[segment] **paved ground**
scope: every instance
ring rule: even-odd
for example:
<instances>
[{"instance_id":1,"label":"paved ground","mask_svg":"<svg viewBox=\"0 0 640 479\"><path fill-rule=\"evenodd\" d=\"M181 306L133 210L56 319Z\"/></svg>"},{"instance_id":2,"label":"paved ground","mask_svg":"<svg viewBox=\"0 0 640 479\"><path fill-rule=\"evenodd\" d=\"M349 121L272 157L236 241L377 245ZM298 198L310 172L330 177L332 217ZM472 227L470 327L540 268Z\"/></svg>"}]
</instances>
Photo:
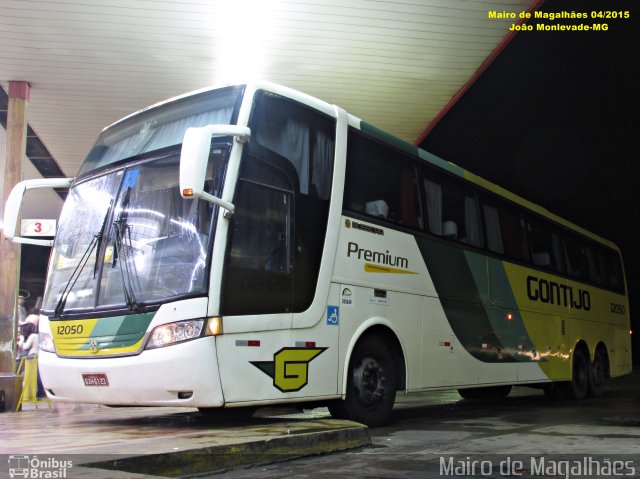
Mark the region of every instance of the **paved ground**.
<instances>
[{"instance_id":1,"label":"paved ground","mask_svg":"<svg viewBox=\"0 0 640 479\"><path fill-rule=\"evenodd\" d=\"M51 410L46 409L0 414L0 477L8 477L10 455L15 466L18 457L39 458L41 472L65 471L65 478L209 477L214 478L346 478L545 477L550 479L628 477L640 477L640 373L614 382L603 398L577 402L547 400L540 391L524 388L516 389L506 400L490 402L462 401L455 391L399 397L391 426L369 430L353 423L331 419L326 410L319 409L301 414L286 414L287 410L265 410L248 422L225 422L205 419L195 410L151 408L108 408L95 406L67 405ZM72 461L72 466L65 469L63 461Z\"/></svg>"},{"instance_id":2,"label":"paved ground","mask_svg":"<svg viewBox=\"0 0 640 479\"><path fill-rule=\"evenodd\" d=\"M581 402L547 400L540 391L526 388L515 389L504 401L480 403L461 401L455 392L407 397L396 406L394 421L390 426L371 430L372 446L355 451L308 458L265 466L231 470L223 475L211 475L205 477L231 479L250 478L325 479L337 477L352 478L539 477L558 479L581 478L640 477L640 373L614 382L603 398L591 399ZM615 471L607 466L619 466Z\"/></svg>"},{"instance_id":3,"label":"paved ground","mask_svg":"<svg viewBox=\"0 0 640 479\"><path fill-rule=\"evenodd\" d=\"M290 458L360 447L370 444L368 429L357 423L332 419L322 411L301 415L285 414L292 411L271 409L259 411L253 419L243 421L209 418L192 409L144 408L113 408L89 405L62 405L51 408L31 409L16 413L0 413L0 477L9 477L10 470L27 469L41 470L43 474L27 472L27 477L98 478L115 478L134 477L134 473L148 476L173 477L235 467L239 464L266 463ZM60 461L71 461L72 466L62 475L52 475ZM34 468L20 465L20 456L34 461Z\"/></svg>"}]
</instances>

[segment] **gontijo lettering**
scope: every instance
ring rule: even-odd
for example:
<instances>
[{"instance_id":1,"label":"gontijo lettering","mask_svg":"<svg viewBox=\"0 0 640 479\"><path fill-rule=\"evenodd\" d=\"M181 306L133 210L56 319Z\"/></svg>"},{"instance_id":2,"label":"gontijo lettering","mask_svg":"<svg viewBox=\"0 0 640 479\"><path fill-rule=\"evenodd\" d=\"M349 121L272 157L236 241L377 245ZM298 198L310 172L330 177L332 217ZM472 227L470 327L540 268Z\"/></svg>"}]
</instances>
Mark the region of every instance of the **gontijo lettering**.
<instances>
[{"instance_id":1,"label":"gontijo lettering","mask_svg":"<svg viewBox=\"0 0 640 479\"><path fill-rule=\"evenodd\" d=\"M409 265L408 259L400 256L393 255L387 250L384 252L374 251L360 247L356 242L348 242L347 256L349 257L353 256L363 260L387 266L397 267L407 269Z\"/></svg>"},{"instance_id":2,"label":"gontijo lettering","mask_svg":"<svg viewBox=\"0 0 640 479\"><path fill-rule=\"evenodd\" d=\"M591 299L588 291L580 289L575 290L570 286L552 281L550 281L532 276L527 276L527 295L531 301L537 301L588 311L591 309Z\"/></svg>"}]
</instances>

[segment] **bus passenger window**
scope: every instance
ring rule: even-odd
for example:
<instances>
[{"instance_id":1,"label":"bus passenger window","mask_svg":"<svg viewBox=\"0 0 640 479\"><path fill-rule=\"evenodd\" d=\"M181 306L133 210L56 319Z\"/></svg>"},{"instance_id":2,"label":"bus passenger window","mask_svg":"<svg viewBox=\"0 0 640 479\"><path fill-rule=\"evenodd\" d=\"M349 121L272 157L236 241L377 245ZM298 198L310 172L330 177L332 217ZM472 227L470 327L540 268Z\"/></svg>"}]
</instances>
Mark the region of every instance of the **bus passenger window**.
<instances>
[{"instance_id":1,"label":"bus passenger window","mask_svg":"<svg viewBox=\"0 0 640 479\"><path fill-rule=\"evenodd\" d=\"M427 225L431 233L474 246L483 246L482 232L479 219L479 212L475 192L466 185L454 180L425 169L424 187L427 207Z\"/></svg>"},{"instance_id":2,"label":"bus passenger window","mask_svg":"<svg viewBox=\"0 0 640 479\"><path fill-rule=\"evenodd\" d=\"M483 205L486 232L487 236L487 246L490 251L500 254L504 254L504 247L502 239L502 235L500 225L500 217L497 208L487 205Z\"/></svg>"},{"instance_id":3,"label":"bus passenger window","mask_svg":"<svg viewBox=\"0 0 640 479\"><path fill-rule=\"evenodd\" d=\"M601 263L606 276L607 285L611 288L619 292L624 292L624 286L621 263L618 253L607 249L602 249L599 253Z\"/></svg>"},{"instance_id":4,"label":"bus passenger window","mask_svg":"<svg viewBox=\"0 0 640 479\"><path fill-rule=\"evenodd\" d=\"M577 278L583 279L587 279L588 275L587 259L585 253L583 242L580 238L575 235L567 233L564 239L565 244L567 273Z\"/></svg>"},{"instance_id":5,"label":"bus passenger window","mask_svg":"<svg viewBox=\"0 0 640 479\"><path fill-rule=\"evenodd\" d=\"M599 285L603 285L605 282L605 275L597 258L597 256L592 245L587 245L585 248L585 255L586 255L589 274L589 279Z\"/></svg>"},{"instance_id":6,"label":"bus passenger window","mask_svg":"<svg viewBox=\"0 0 640 479\"><path fill-rule=\"evenodd\" d=\"M298 178L300 193L328 200L330 196L334 148L333 133L322 120L306 109L266 94L259 94L255 97L257 105L252 123L253 136L256 142L262 146L286 159L295 169Z\"/></svg>"},{"instance_id":7,"label":"bus passenger window","mask_svg":"<svg viewBox=\"0 0 640 479\"><path fill-rule=\"evenodd\" d=\"M598 284L619 291L623 290L623 284L619 256L613 250L591 243L587 246L587 256L590 274L591 279Z\"/></svg>"},{"instance_id":8,"label":"bus passenger window","mask_svg":"<svg viewBox=\"0 0 640 479\"><path fill-rule=\"evenodd\" d=\"M537 266L559 272L564 272L564 267L562 260L560 238L558 234L552 230L552 224L531 217L527 223L528 241L530 249L532 263Z\"/></svg>"},{"instance_id":9,"label":"bus passenger window","mask_svg":"<svg viewBox=\"0 0 640 479\"><path fill-rule=\"evenodd\" d=\"M487 199L483 201L483 209L488 249L493 252L498 254L502 254L512 259L523 261L529 261L529 252L525 232L525 224L520 212L505 202L492 199Z\"/></svg>"},{"instance_id":10,"label":"bus passenger window","mask_svg":"<svg viewBox=\"0 0 640 479\"><path fill-rule=\"evenodd\" d=\"M366 137L357 130L350 130L347 157L347 165L343 208L348 211L392 222L401 226L417 229L421 228L421 212L418 192L416 171L411 162L406 159L393 149Z\"/></svg>"},{"instance_id":11,"label":"bus passenger window","mask_svg":"<svg viewBox=\"0 0 640 479\"><path fill-rule=\"evenodd\" d=\"M424 184L427 208L427 223L430 232L437 235L443 235L442 206L442 189L440 185L425 178Z\"/></svg>"}]
</instances>

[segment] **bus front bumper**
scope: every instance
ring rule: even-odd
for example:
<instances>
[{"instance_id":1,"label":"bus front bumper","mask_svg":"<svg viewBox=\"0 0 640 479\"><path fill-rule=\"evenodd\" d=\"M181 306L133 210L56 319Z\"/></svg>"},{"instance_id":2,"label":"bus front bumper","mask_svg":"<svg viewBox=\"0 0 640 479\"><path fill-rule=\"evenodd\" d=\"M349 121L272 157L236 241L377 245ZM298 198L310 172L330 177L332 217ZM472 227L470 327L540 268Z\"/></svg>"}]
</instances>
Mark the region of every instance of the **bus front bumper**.
<instances>
[{"instance_id":1,"label":"bus front bumper","mask_svg":"<svg viewBox=\"0 0 640 479\"><path fill-rule=\"evenodd\" d=\"M53 353L39 352L39 369L42 382L48 397L54 401L67 402L78 402L111 405L151 406L219 407L224 405L214 337L207 337L162 348L147 350L138 355L112 358L62 358Z\"/></svg>"}]
</instances>

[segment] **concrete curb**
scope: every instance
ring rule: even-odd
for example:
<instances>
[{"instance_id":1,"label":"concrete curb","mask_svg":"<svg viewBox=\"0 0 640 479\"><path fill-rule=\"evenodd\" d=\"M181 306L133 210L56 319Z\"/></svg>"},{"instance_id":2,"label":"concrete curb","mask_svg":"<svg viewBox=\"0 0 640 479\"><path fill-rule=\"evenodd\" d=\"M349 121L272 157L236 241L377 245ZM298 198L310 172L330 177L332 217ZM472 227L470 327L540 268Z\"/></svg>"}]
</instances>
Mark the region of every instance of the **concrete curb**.
<instances>
[{"instance_id":1,"label":"concrete curb","mask_svg":"<svg viewBox=\"0 0 640 479\"><path fill-rule=\"evenodd\" d=\"M210 472L219 472L233 467L263 464L288 460L295 458L363 447L371 445L368 427L355 423L334 427L319 427L314 431L293 434L280 437L234 444L222 445L165 453L125 457L103 461L81 464L86 468L94 468L165 477L182 477Z\"/></svg>"},{"instance_id":2,"label":"concrete curb","mask_svg":"<svg viewBox=\"0 0 640 479\"><path fill-rule=\"evenodd\" d=\"M350 421L330 418L328 412L322 409L291 413L292 409L266 408L258 412L254 418L241 420L222 417L213 418L191 409L177 408L108 408L103 406L61 403L48 410L29 409L18 413L0 414L0 428L3 432L3 439L0 443L0 455L17 455L45 461L51 459L68 461L69 479L115 479L165 477L181 477L222 471L233 467L257 465L300 457L369 446L371 442L368 427ZM0 479L8 466L8 462L0 458ZM45 463L43 470L52 468Z\"/></svg>"}]
</instances>

